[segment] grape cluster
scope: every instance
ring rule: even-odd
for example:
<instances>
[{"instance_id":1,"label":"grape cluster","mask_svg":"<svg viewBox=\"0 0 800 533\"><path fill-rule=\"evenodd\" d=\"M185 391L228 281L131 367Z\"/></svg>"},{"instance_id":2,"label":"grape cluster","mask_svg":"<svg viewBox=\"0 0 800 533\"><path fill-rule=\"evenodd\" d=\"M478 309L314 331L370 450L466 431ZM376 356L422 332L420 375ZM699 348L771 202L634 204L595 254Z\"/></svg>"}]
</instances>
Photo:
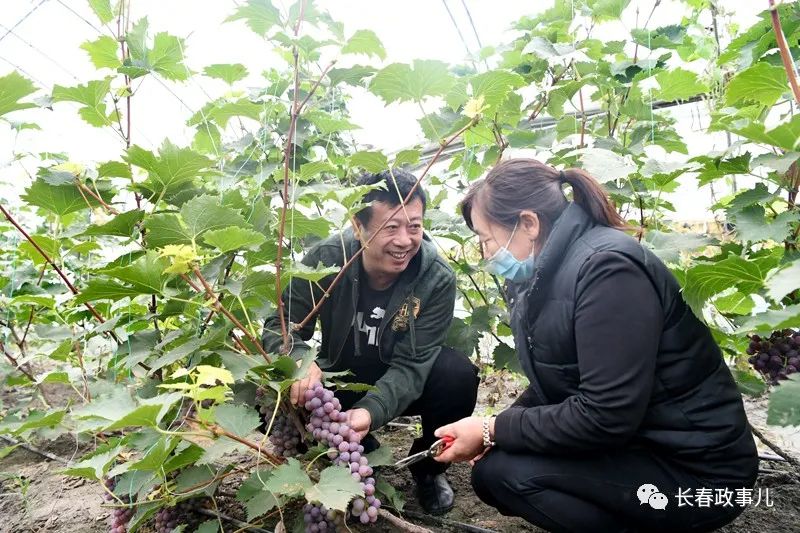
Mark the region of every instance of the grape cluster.
<instances>
[{"instance_id":1,"label":"grape cluster","mask_svg":"<svg viewBox=\"0 0 800 533\"><path fill-rule=\"evenodd\" d=\"M155 529L156 533L171 533L179 525L184 524L188 526L187 530L191 530L199 525L200 521L195 512L202 504L201 500L197 498L184 500L172 507L162 508L156 513L154 521Z\"/></svg>"},{"instance_id":2,"label":"grape cluster","mask_svg":"<svg viewBox=\"0 0 800 533\"><path fill-rule=\"evenodd\" d=\"M298 446L300 443L300 434L290 418L283 414L277 414L274 420L270 434L270 441L273 445L278 456L291 457L297 455L299 451Z\"/></svg>"},{"instance_id":3,"label":"grape cluster","mask_svg":"<svg viewBox=\"0 0 800 533\"><path fill-rule=\"evenodd\" d=\"M329 510L325 507L319 504L306 504L303 506L304 518L304 522L306 526L305 531L309 533L335 532L340 528L344 528L344 515L333 510Z\"/></svg>"},{"instance_id":4,"label":"grape cluster","mask_svg":"<svg viewBox=\"0 0 800 533\"><path fill-rule=\"evenodd\" d=\"M109 528L109 533L127 533L127 525L133 515L133 508L129 507L115 507L111 513ZM103 483L108 490L113 492L116 486L116 478L108 478L103 480ZM119 502L112 495L104 491L103 499L108 502ZM118 498L124 503L128 503L129 496L123 496Z\"/></svg>"},{"instance_id":5,"label":"grape cluster","mask_svg":"<svg viewBox=\"0 0 800 533\"><path fill-rule=\"evenodd\" d=\"M357 432L351 429L347 423L347 414L342 412L339 400L334 397L334 393L317 382L304 392L305 409L310 412L311 418L306 427L315 439L331 448L328 455L334 464L348 467L354 479L360 482L366 498L356 498L351 505L351 514L365 524L376 521L381 503L375 496L375 480L372 476L374 470L368 465L368 460L363 454L365 449L360 443L360 438ZM327 531L319 528L320 522L310 515L316 507L312 506L306 515L315 520L306 522L306 532ZM321 508L316 512L321 514ZM312 528L315 524L317 529Z\"/></svg>"},{"instance_id":6,"label":"grape cluster","mask_svg":"<svg viewBox=\"0 0 800 533\"><path fill-rule=\"evenodd\" d=\"M762 374L767 381L774 385L796 372L800 371L800 330L796 331L789 329L774 332L767 338L763 338L757 335L751 335L747 353L751 356L748 360L751 365Z\"/></svg>"}]
</instances>

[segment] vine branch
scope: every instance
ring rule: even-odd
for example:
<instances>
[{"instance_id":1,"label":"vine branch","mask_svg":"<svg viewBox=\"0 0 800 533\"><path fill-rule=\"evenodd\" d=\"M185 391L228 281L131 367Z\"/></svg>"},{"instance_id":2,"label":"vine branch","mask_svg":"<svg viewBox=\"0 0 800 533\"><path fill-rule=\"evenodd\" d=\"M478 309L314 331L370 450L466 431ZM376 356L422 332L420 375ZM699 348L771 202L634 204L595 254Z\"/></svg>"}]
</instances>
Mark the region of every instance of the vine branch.
<instances>
[{"instance_id":1,"label":"vine branch","mask_svg":"<svg viewBox=\"0 0 800 533\"><path fill-rule=\"evenodd\" d=\"M773 27L783 64L796 102L800 105L800 87L797 80L796 73L793 60L787 44L776 5L774 0L769 0L769 8Z\"/></svg>"}]
</instances>

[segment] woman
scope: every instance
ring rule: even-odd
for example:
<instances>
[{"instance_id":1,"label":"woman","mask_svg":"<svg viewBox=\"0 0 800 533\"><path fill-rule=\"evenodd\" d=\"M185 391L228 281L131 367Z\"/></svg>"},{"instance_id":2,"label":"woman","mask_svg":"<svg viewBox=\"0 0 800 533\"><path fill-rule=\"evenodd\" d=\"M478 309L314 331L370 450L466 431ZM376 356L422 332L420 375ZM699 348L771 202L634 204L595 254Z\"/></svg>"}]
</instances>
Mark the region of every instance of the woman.
<instances>
[{"instance_id":1,"label":"woman","mask_svg":"<svg viewBox=\"0 0 800 533\"><path fill-rule=\"evenodd\" d=\"M682 299L679 284L660 260L622 230L626 226L597 182L582 170L557 170L531 159L514 159L496 165L484 180L474 183L461 204L467 225L478 235L488 270L506 278L506 296L517 353L531 385L511 407L492 418L469 417L438 429L435 435L455 437L454 443L437 461L473 461L472 485L481 499L504 514L519 516L540 527L556 531L709 531L730 522L744 509L735 498L754 486L759 460L736 385L708 328L697 319ZM561 188L569 184L575 201L568 201Z\"/></svg>"}]
</instances>

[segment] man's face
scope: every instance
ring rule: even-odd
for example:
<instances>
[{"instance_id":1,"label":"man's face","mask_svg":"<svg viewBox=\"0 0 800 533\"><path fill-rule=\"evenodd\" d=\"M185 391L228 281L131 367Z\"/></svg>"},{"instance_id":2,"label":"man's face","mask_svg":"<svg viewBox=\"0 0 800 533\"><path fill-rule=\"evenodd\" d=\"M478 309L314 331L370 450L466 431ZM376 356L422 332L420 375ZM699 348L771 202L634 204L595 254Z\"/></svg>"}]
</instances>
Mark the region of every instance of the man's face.
<instances>
[{"instance_id":1,"label":"man's face","mask_svg":"<svg viewBox=\"0 0 800 533\"><path fill-rule=\"evenodd\" d=\"M372 201L371 206L371 218L366 228L356 221L356 226L363 246L388 219L386 224L376 235L362 254L364 269L370 278L370 282L377 287L386 286L395 280L408 266L411 260L419 250L423 237L423 207L420 199L416 198L392 216L397 207L381 201Z\"/></svg>"}]
</instances>

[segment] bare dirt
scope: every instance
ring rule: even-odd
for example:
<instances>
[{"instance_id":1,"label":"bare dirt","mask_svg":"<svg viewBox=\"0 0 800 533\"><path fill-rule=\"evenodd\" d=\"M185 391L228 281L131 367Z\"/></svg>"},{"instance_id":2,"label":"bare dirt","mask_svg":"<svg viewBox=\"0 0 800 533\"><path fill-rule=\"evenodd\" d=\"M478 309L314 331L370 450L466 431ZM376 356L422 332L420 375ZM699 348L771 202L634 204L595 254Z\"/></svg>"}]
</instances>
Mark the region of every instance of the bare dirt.
<instances>
[{"instance_id":1,"label":"bare dirt","mask_svg":"<svg viewBox=\"0 0 800 533\"><path fill-rule=\"evenodd\" d=\"M0 460L0 533L50 532L77 533L101 533L107 531L108 508L102 507L101 488L95 483L64 476L58 473L65 465L22 448L18 448ZM464 463L451 466L448 476L456 492L456 507L443 518L425 516L416 500L414 485L408 472L384 468L381 475L406 500L402 512L389 509L409 521L434 531L511 532L540 530L517 518L503 516L474 496L470 483L470 467ZM762 471L755 489L769 490L772 505L749 506L738 519L719 531L730 533L800 532L800 475L785 462L761 461ZM515 398L522 386L512 377L501 373L494 373L483 379L476 414L496 413ZM766 406L763 400L754 401L746 400L746 406L752 423L796 458L800 456L800 432L797 428L785 429L766 428L764 416ZM381 430L378 435L383 445L391 448L396 459L402 458L413 437L415 420L411 419ZM37 443L39 449L74 462L92 447L89 443L78 444L71 436L63 436L54 441ZM245 520L243 508L233 497L242 479L232 475L221 485L217 502L223 514L239 520ZM378 533L401 530L382 519L374 526L349 525L352 531ZM244 467L253 460L245 456L236 456L230 458ZM226 532L240 531L239 527L223 521ZM271 532L275 524L267 519L260 527ZM8 405L9 393L7 389L2 394ZM760 450L771 453L769 449L760 445ZM141 530L148 533L153 530L146 527ZM8 443L0 441L0 449Z\"/></svg>"}]
</instances>

